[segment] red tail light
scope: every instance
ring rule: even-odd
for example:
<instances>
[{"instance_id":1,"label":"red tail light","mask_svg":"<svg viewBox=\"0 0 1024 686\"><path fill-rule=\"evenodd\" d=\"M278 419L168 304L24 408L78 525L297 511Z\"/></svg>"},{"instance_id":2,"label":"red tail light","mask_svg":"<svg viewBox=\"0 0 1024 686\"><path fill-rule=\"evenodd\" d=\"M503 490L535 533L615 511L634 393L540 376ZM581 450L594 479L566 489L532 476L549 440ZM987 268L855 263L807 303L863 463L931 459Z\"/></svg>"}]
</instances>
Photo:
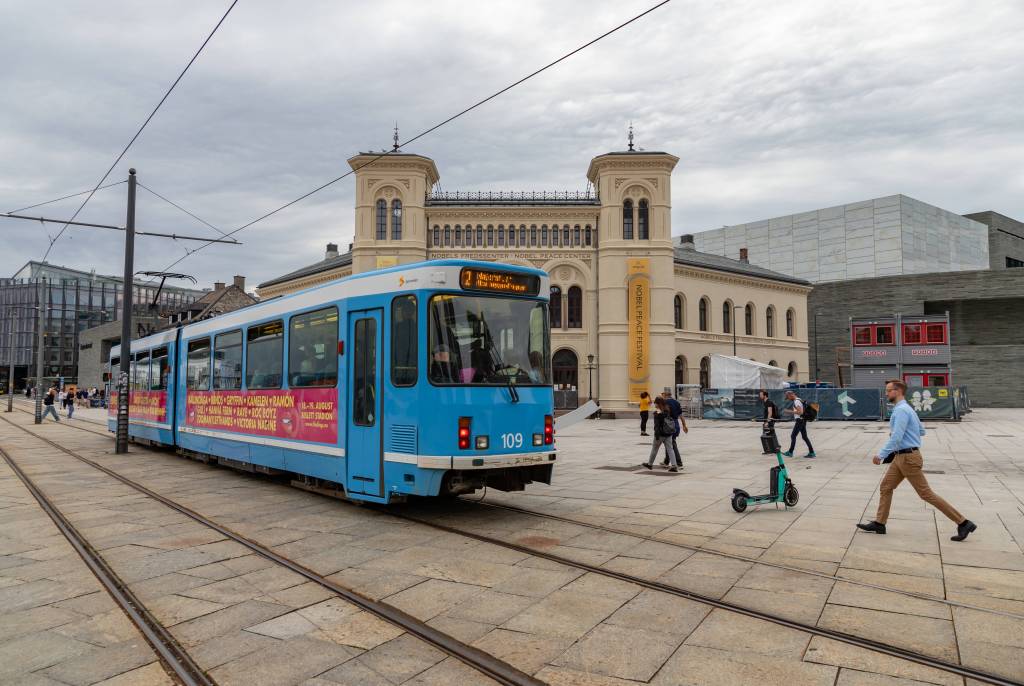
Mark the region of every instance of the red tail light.
<instances>
[{"instance_id":1,"label":"red tail light","mask_svg":"<svg viewBox=\"0 0 1024 686\"><path fill-rule=\"evenodd\" d=\"M471 423L471 417L460 417L458 425L458 445L459 449L470 449Z\"/></svg>"},{"instance_id":2,"label":"red tail light","mask_svg":"<svg viewBox=\"0 0 1024 686\"><path fill-rule=\"evenodd\" d=\"M554 430L553 425L553 417L550 415L545 415L544 422L544 443L549 445L553 443Z\"/></svg>"}]
</instances>

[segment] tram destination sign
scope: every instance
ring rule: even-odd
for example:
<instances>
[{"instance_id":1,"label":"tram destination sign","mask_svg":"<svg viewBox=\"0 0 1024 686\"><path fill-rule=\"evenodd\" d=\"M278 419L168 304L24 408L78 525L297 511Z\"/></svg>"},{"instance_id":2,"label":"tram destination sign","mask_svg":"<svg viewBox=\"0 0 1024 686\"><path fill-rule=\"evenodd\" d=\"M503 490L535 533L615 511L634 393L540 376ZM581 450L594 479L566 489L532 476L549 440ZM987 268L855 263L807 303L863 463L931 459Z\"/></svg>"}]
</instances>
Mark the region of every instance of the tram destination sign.
<instances>
[{"instance_id":1,"label":"tram destination sign","mask_svg":"<svg viewBox=\"0 0 1024 686\"><path fill-rule=\"evenodd\" d=\"M534 275L466 267L461 270L460 277L461 287L465 290L532 296L538 295L540 286L540 280L538 276Z\"/></svg>"}]
</instances>

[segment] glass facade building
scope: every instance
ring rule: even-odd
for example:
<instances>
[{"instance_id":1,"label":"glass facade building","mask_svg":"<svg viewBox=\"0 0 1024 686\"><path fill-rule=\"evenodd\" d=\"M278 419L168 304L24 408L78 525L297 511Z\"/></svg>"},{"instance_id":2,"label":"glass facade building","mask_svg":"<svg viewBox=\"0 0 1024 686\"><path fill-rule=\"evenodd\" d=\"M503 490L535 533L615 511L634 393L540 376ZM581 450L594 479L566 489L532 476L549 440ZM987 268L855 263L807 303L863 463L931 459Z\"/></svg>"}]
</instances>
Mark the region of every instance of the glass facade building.
<instances>
[{"instance_id":1,"label":"glass facade building","mask_svg":"<svg viewBox=\"0 0 1024 686\"><path fill-rule=\"evenodd\" d=\"M44 377L74 380L77 374L80 332L120 318L123 299L123 279L36 262L29 262L11 278L0 279L0 386L6 387L10 361L13 354L15 389L22 390L26 379L35 377L36 351L40 309L44 311L44 338L43 345ZM203 296L205 291L166 286L157 294L157 283L135 281L133 293L133 310L134 314L165 314L183 307Z\"/></svg>"}]
</instances>

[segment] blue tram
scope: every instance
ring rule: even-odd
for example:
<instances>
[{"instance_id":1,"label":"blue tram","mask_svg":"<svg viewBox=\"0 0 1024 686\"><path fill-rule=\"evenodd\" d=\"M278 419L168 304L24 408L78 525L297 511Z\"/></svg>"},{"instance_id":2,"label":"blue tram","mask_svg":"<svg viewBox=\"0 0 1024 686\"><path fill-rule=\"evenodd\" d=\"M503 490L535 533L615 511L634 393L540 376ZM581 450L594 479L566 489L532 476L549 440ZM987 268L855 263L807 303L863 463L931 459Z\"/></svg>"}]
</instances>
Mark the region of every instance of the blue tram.
<instances>
[{"instance_id":1,"label":"blue tram","mask_svg":"<svg viewBox=\"0 0 1024 686\"><path fill-rule=\"evenodd\" d=\"M445 260L407 265L356 275L131 342L129 435L135 440L173 447L183 455L253 471L292 473L303 487L339 493L353 499L387 504L407 497L464 494L486 486L515 491L534 481L550 483L555 459L547 274L534 269L461 260ZM121 350L111 350L110 378L116 379ZM116 429L116 397L111 397L108 428Z\"/></svg>"}]
</instances>

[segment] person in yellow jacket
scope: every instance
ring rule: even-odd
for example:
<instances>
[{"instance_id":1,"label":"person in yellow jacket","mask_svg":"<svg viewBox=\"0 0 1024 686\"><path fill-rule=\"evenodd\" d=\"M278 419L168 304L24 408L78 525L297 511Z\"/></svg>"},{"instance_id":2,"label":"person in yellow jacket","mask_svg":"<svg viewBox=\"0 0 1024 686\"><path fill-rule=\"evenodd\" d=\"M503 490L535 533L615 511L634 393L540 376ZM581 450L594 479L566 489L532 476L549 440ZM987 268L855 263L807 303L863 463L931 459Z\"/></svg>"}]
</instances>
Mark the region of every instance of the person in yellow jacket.
<instances>
[{"instance_id":1,"label":"person in yellow jacket","mask_svg":"<svg viewBox=\"0 0 1024 686\"><path fill-rule=\"evenodd\" d=\"M649 435L646 430L649 417L649 412L651 401L650 395L645 391L640 393L639 404L641 422L640 431L642 436L647 436Z\"/></svg>"}]
</instances>

